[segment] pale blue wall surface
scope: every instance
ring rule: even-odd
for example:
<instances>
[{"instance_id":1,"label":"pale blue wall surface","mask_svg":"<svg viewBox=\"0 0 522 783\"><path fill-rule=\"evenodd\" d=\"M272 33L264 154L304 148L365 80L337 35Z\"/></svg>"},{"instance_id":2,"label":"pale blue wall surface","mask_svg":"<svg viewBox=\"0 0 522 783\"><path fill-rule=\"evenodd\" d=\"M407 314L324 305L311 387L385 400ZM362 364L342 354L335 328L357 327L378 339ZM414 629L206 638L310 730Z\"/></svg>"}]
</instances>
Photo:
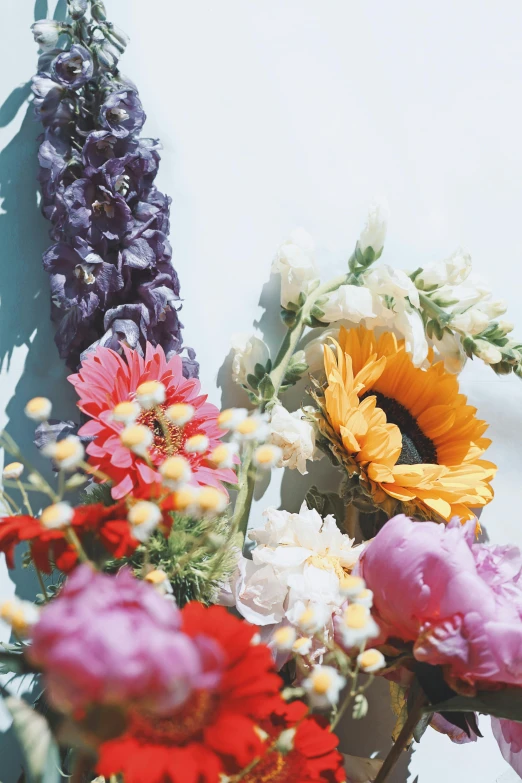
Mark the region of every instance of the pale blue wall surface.
<instances>
[{"instance_id":1,"label":"pale blue wall surface","mask_svg":"<svg viewBox=\"0 0 522 783\"><path fill-rule=\"evenodd\" d=\"M165 147L158 185L173 197L171 240L182 287L187 342L198 350L203 386L214 402L238 400L221 368L233 331L249 331L257 317L274 345L277 335L277 289L268 283L270 261L278 243L298 224L316 236L323 257L340 265L352 249L369 198L376 192L387 193L392 211L385 260L409 268L447 256L461 243L471 251L476 268L509 303L508 316L522 336L521 286L522 282L522 111L520 107L522 72L522 5L516 0L500 4L479 0L424 2L365 3L353 0L105 0L112 20L132 36L122 68L138 85L149 118L145 133L161 137ZM32 447L32 427L22 414L27 399L39 393L51 397L62 418L74 418L74 397L55 347L49 318L48 283L39 259L48 244L47 225L38 211L36 181L36 137L40 131L27 106L28 83L36 65L36 49L28 27L47 12L46 0L2 0L3 25L0 65L0 421L28 452ZM491 425L491 458L499 464L495 501L482 515L492 541L522 543L520 478L522 471L522 383L513 378L498 379L476 363L463 374L463 389ZM442 775L447 783L509 783L510 775L484 723L486 738L475 746L457 747L430 731L410 760L406 756L392 783L439 783ZM374 689L369 719L343 735L343 749L362 755L388 748L392 715ZM286 476L281 493L277 479L253 510L254 525L267 504L298 507L306 480ZM20 758L9 731L0 736L0 782L16 783ZM16 590L29 598L36 588L28 573L18 568L9 574L0 563L0 598ZM262 316L267 306L273 320Z\"/></svg>"}]
</instances>

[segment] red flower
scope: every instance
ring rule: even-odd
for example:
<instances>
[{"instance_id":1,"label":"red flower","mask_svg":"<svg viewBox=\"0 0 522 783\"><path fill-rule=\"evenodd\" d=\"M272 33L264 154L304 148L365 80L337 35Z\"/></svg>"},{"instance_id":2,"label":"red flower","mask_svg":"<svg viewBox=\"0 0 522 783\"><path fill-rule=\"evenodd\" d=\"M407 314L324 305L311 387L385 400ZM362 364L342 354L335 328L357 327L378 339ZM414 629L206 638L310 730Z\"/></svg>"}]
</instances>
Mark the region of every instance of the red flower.
<instances>
[{"instance_id":1,"label":"red flower","mask_svg":"<svg viewBox=\"0 0 522 783\"><path fill-rule=\"evenodd\" d=\"M145 358L122 344L125 359L110 349L101 347L85 358L78 374L68 377L80 397L78 406L91 420L80 429L80 435L95 437L87 448L91 464L113 480L112 495L117 500L131 493L135 496L150 492L150 487L160 483L161 475L121 444L120 435L125 425L112 419L112 411L118 403L134 399L139 386L146 381L157 380L164 384L166 391L166 400L160 407L164 410L176 403L188 403L195 409L194 417L183 428L169 424L170 444L165 439L162 428L153 410L143 412L136 422L147 427L153 432L154 440L150 452L151 461L156 468L170 455L179 452L190 462L194 485L209 485L225 491L221 482L236 483L237 478L233 470L213 468L208 461L209 454L219 443L224 433L217 426L218 409L207 401L206 395L202 395L198 379L187 380L182 375L182 359L176 355L167 361L163 349L147 344ZM197 434L206 435L210 441L206 453L187 453L183 451L186 440Z\"/></svg>"},{"instance_id":2,"label":"red flower","mask_svg":"<svg viewBox=\"0 0 522 783\"><path fill-rule=\"evenodd\" d=\"M257 764L242 779L242 783L258 783L265 780L274 783L340 783L346 780L342 755L337 751L338 737L329 728L327 719L316 716L307 716L308 709L304 703L298 701L291 704L284 704L272 713L269 720L261 723L261 727L268 735L264 747L271 747L283 730L294 728L296 729L289 751L284 753L274 750L265 753Z\"/></svg>"},{"instance_id":3,"label":"red flower","mask_svg":"<svg viewBox=\"0 0 522 783\"><path fill-rule=\"evenodd\" d=\"M206 608L197 603L190 603L182 610L184 631L191 637L206 636L219 642L225 657L225 667L220 683L215 690L195 691L183 706L171 714L160 719L135 712L131 715L126 733L119 738L104 743L100 748L97 773L106 777L120 772L128 783L218 783L219 776L233 767L242 769L263 752L263 743L257 727L282 705L279 691L281 680L275 673L270 653L266 645L252 645L252 638L256 631L254 627L233 617L222 606Z\"/></svg>"},{"instance_id":4,"label":"red flower","mask_svg":"<svg viewBox=\"0 0 522 783\"><path fill-rule=\"evenodd\" d=\"M4 551L9 569L14 567L14 548L23 541L29 542L31 556L36 566L44 573L50 573L53 564L64 573L70 572L78 562L77 552L67 539L63 528L48 529L43 526L39 519L29 516L16 516L0 519L0 553ZM135 550L139 543L131 534L131 528L127 518L127 506L123 502L107 507L101 504L84 505L76 508L70 524L83 543L89 543L88 539L99 541L106 551L116 558L128 556Z\"/></svg>"}]
</instances>

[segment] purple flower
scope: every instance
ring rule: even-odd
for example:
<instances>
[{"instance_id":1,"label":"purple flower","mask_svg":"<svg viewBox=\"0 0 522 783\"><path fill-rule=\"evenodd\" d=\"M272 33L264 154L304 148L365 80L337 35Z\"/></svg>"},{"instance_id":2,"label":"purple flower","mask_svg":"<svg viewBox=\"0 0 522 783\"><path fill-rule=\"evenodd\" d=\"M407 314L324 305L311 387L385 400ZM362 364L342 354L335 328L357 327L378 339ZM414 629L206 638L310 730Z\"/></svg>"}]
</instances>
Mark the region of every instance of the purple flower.
<instances>
[{"instance_id":1,"label":"purple flower","mask_svg":"<svg viewBox=\"0 0 522 783\"><path fill-rule=\"evenodd\" d=\"M159 141L138 137L146 118L135 86L120 77L116 63L128 39L110 24L110 38L103 38L103 31L83 0L68 9L81 18L82 40L78 25L67 27L70 47L56 48L57 40L38 58L38 73L33 80L35 114L46 128L39 151L43 214L52 224L50 235L54 244L44 255L44 264L51 277L52 319L58 324L55 339L62 357L74 371L82 354L100 343L120 352L122 340L142 353L147 342L162 345L168 356L182 351L179 280L171 262L172 253L168 239L170 199L154 186L160 160ZM183 358L187 378L196 374L198 366L191 351ZM108 48L112 50L108 59L101 56Z\"/></svg>"},{"instance_id":2,"label":"purple flower","mask_svg":"<svg viewBox=\"0 0 522 783\"><path fill-rule=\"evenodd\" d=\"M52 79L65 87L76 89L92 79L94 71L94 67L93 60L89 52L84 46L77 44L73 44L69 51L62 52L53 62L51 66L51 73Z\"/></svg>"},{"instance_id":3,"label":"purple flower","mask_svg":"<svg viewBox=\"0 0 522 783\"><path fill-rule=\"evenodd\" d=\"M418 660L447 667L450 679L460 679L472 683L483 680L511 684L519 684L522 677L522 607L521 556L517 548L501 548L473 543L474 521L461 526L457 519L446 526L430 522L420 523L401 515L390 520L369 544L361 558L361 572L374 596L375 615L386 636L414 642L414 655Z\"/></svg>"},{"instance_id":4,"label":"purple flower","mask_svg":"<svg viewBox=\"0 0 522 783\"><path fill-rule=\"evenodd\" d=\"M44 609L33 633L33 642L28 653L35 664L43 670L49 699L56 708L66 712L96 704L111 704L126 707L133 705L158 713L171 710L184 702L194 688L213 687L219 682L223 662L220 647L207 637L192 639L180 631L181 615L177 608L148 585L137 580L126 570L113 577L93 571L89 566L84 565L77 568L69 578L57 599Z\"/></svg>"},{"instance_id":5,"label":"purple flower","mask_svg":"<svg viewBox=\"0 0 522 783\"><path fill-rule=\"evenodd\" d=\"M114 136L122 138L141 130L146 118L140 99L136 91L128 88L111 93L105 100L101 107L99 117L101 126L111 132Z\"/></svg>"},{"instance_id":6,"label":"purple flower","mask_svg":"<svg viewBox=\"0 0 522 783\"><path fill-rule=\"evenodd\" d=\"M118 193L113 193L105 183L105 179L101 175L95 178L75 180L66 190L64 194L64 199L67 211L67 219L65 230L69 237L80 235L95 244L105 238L109 240L115 240L132 228L132 214L124 198Z\"/></svg>"}]
</instances>

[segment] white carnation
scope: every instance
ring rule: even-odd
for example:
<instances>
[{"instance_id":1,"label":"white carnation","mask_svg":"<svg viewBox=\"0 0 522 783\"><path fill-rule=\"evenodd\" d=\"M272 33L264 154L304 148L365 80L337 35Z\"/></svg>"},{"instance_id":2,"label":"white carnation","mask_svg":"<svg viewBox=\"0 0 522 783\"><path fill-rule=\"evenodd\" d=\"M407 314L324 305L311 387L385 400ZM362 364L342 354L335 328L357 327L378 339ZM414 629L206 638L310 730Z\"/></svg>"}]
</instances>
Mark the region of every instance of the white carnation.
<instances>
[{"instance_id":1,"label":"white carnation","mask_svg":"<svg viewBox=\"0 0 522 783\"><path fill-rule=\"evenodd\" d=\"M303 411L299 410L291 413L278 403L272 410L269 441L282 450L282 458L278 466L297 470L303 475L307 474L306 461L319 458L316 451L315 442L315 433L313 425L305 419Z\"/></svg>"}]
</instances>

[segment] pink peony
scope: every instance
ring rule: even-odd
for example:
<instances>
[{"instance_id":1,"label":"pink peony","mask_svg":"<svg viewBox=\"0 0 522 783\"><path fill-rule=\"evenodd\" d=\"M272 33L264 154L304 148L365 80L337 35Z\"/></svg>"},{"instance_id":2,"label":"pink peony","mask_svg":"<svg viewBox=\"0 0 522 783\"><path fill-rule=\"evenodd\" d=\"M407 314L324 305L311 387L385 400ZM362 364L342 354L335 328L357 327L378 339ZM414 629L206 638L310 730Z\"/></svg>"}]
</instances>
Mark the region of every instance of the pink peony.
<instances>
[{"instance_id":1,"label":"pink peony","mask_svg":"<svg viewBox=\"0 0 522 783\"><path fill-rule=\"evenodd\" d=\"M474 521L462 526L456 520L445 526L430 522L414 522L402 515L392 518L368 545L361 558L360 571L374 595L374 613L386 636L414 642L414 655L420 661L447 666L452 677L472 683L483 680L519 685L522 678L522 587L521 578L522 560L519 551L513 547L494 547L474 543Z\"/></svg>"},{"instance_id":2,"label":"pink peony","mask_svg":"<svg viewBox=\"0 0 522 783\"><path fill-rule=\"evenodd\" d=\"M174 708L184 702L194 688L214 686L219 682L223 658L221 649L212 639L202 636L192 639L180 631L181 614L175 605L161 596L150 586L137 580L125 569L115 577L95 572L88 566L84 565L77 568L69 578L56 600L43 610L33 632L33 642L27 653L34 663L43 670L49 699L56 708L67 711L95 704L137 705L157 713Z\"/></svg>"},{"instance_id":3,"label":"pink peony","mask_svg":"<svg viewBox=\"0 0 522 783\"><path fill-rule=\"evenodd\" d=\"M152 411L144 411L136 422L148 426L154 434L154 441L150 453L153 464L157 466L175 451L182 451L187 438L200 433L210 438L206 453L183 453L190 463L192 470L192 484L213 486L223 490L221 482L236 483L237 479L233 470L212 468L207 461L208 455L219 442L223 434L216 424L219 409L206 401L208 397L200 394L200 382L196 379L187 380L183 377L181 357L175 355L167 362L163 349L147 344L145 358L122 344L125 359L109 348L98 348L84 360L78 374L68 376L80 398L78 406L91 420L80 429L79 435L95 438L87 448L91 465L113 479L112 495L117 500L131 493L142 494L150 485L161 481L159 473L147 465L145 461L123 446L119 436L125 425L112 419L112 411L118 403L134 399L138 387L146 381L155 380L162 382L166 388L166 400L161 406L164 410L175 403L188 403L196 409L193 419L183 427L171 426L171 450L167 452L167 445L161 428Z\"/></svg>"},{"instance_id":4,"label":"pink peony","mask_svg":"<svg viewBox=\"0 0 522 783\"><path fill-rule=\"evenodd\" d=\"M491 722L493 733L499 745L502 754L504 758L512 767L519 776L522 777L522 724L514 721L492 717Z\"/></svg>"}]
</instances>

